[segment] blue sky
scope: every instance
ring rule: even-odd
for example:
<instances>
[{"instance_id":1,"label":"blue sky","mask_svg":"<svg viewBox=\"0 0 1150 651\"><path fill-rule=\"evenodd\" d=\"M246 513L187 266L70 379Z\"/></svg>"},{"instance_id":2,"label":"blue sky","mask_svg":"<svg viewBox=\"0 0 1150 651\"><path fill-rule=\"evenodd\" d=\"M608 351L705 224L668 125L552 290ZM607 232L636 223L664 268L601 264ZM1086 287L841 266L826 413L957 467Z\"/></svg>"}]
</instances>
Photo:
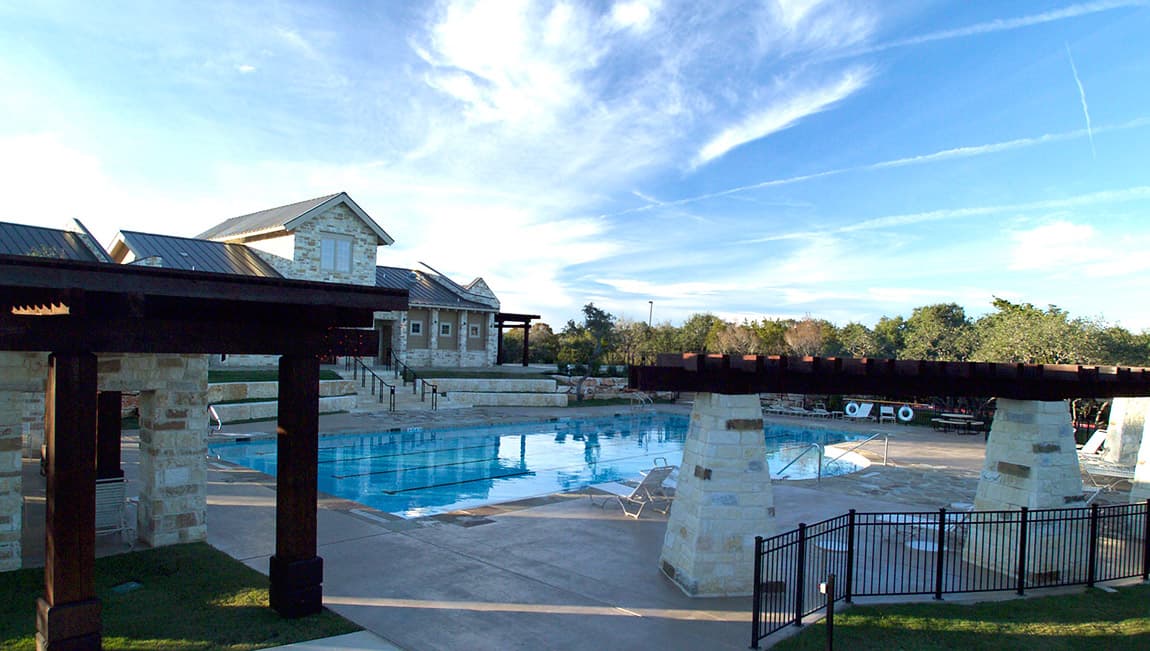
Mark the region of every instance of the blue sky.
<instances>
[{"instance_id":1,"label":"blue sky","mask_svg":"<svg viewBox=\"0 0 1150 651\"><path fill-rule=\"evenodd\" d=\"M664 321L707 310L729 319L813 316L868 324L934 302L958 302L974 316L988 311L993 296L1059 307L1138 330L1150 327L1150 6L1146 1L1058 2L613 1L579 2L123 2L104 3L0 0L0 158L1 220L52 226L78 216L106 245L119 228L192 236L228 217L345 190L397 240L378 256L381 264L414 266L421 260L462 281L483 275L509 311L538 313L558 328L588 301L629 319Z\"/></svg>"}]
</instances>

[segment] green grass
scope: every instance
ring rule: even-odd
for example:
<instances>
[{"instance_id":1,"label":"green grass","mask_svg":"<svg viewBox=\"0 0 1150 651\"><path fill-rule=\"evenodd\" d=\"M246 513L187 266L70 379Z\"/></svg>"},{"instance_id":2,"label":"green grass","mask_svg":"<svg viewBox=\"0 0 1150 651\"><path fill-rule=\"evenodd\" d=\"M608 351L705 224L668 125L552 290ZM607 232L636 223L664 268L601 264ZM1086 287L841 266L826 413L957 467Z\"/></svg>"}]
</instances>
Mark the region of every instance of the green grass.
<instances>
[{"instance_id":1,"label":"green grass","mask_svg":"<svg viewBox=\"0 0 1150 651\"><path fill-rule=\"evenodd\" d=\"M269 369L267 370L208 370L208 384L234 382L278 382L278 370ZM320 369L320 380L336 380L343 379L337 372L327 369Z\"/></svg>"},{"instance_id":2,"label":"green grass","mask_svg":"<svg viewBox=\"0 0 1150 651\"><path fill-rule=\"evenodd\" d=\"M506 373L495 371L469 370L441 369L428 368L430 369L414 369L418 377L425 377L432 382L436 379L515 379L553 379L551 374L541 373Z\"/></svg>"},{"instance_id":3,"label":"green grass","mask_svg":"<svg viewBox=\"0 0 1150 651\"><path fill-rule=\"evenodd\" d=\"M246 651L354 632L361 628L327 610L301 619L284 619L268 607L268 578L203 543L193 543L107 557L96 560L96 590L103 609L104 650ZM0 649L7 651L34 651L35 601L44 591L44 569L36 568L0 574ZM142 588L118 594L112 588L130 581L142 583Z\"/></svg>"},{"instance_id":4,"label":"green grass","mask_svg":"<svg viewBox=\"0 0 1150 651\"><path fill-rule=\"evenodd\" d=\"M947 649L982 650L1039 649L1043 651L1082 650L1144 650L1150 648L1150 584L1124 587L1114 594L1092 589L1084 593L975 604L908 604L853 607L834 616L834 645L840 649L881 651ZM781 651L826 649L825 621L820 621L799 634L772 647Z\"/></svg>"}]
</instances>

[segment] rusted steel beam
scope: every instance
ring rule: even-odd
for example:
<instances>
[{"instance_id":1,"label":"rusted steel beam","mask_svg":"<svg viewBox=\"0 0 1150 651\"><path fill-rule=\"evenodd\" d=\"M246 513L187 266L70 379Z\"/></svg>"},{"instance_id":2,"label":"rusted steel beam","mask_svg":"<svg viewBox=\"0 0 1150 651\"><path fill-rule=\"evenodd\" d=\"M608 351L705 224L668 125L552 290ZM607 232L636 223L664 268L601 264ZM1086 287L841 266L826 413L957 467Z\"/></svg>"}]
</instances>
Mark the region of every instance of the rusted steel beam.
<instances>
[{"instance_id":1,"label":"rusted steel beam","mask_svg":"<svg viewBox=\"0 0 1150 651\"><path fill-rule=\"evenodd\" d=\"M736 394L773 392L835 394L852 393L906 397L921 396L992 396L1030 400L1047 400L1150 396L1150 369L1105 366L1055 365L979 362L952 362L861 358L699 355L700 354L659 354L655 366L637 366L631 368L631 386L641 390L691 391Z\"/></svg>"}]
</instances>

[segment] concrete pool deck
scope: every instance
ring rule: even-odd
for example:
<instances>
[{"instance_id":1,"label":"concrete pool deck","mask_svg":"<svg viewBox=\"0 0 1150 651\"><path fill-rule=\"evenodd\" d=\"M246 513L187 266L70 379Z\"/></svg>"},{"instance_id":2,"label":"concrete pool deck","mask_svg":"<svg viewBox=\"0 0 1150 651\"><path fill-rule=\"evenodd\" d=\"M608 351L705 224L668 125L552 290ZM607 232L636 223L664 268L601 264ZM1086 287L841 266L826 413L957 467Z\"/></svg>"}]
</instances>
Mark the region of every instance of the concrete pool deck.
<instances>
[{"instance_id":1,"label":"concrete pool deck","mask_svg":"<svg viewBox=\"0 0 1150 651\"><path fill-rule=\"evenodd\" d=\"M617 648L706 649L746 649L750 640L750 598L688 599L657 568L667 518L653 512L636 521L624 517L618 508L595 508L583 493L571 493L405 521L335 497L321 496L318 523L319 554L325 560L324 604L371 632L347 639L314 642L293 649L525 649L556 648L600 651ZM932 511L955 502L972 502L985 447L983 437L945 434L924 428L778 417L769 420L806 426L891 432L889 466L881 466L882 444L869 443L863 450L876 464L854 475L826 479L773 483L777 532L842 514L852 507L861 511ZM264 573L274 546L275 480L261 473L214 462L208 465L208 543ZM482 408L408 414L344 414L321 417L324 433L381 431L395 427L435 427L626 413L625 406L589 408ZM43 547L42 515L31 501L26 515L25 564L35 564L36 546ZM124 471L134 480L135 448L129 435L124 444ZM275 431L273 422L225 427L231 433ZM25 462L26 495L42 483L29 460ZM658 409L686 414L690 407L669 404ZM123 551L105 543L102 552Z\"/></svg>"}]
</instances>

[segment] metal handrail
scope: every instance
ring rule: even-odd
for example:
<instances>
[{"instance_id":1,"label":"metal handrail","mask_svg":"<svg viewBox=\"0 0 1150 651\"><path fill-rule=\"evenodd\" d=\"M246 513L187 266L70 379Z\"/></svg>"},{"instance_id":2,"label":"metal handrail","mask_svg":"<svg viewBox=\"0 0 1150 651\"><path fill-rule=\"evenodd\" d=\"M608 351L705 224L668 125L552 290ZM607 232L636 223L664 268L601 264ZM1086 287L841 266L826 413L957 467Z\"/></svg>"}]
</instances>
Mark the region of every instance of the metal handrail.
<instances>
[{"instance_id":1,"label":"metal handrail","mask_svg":"<svg viewBox=\"0 0 1150 651\"><path fill-rule=\"evenodd\" d=\"M789 462L775 474L775 477L782 477L784 471L813 449L819 451L819 464L817 477L820 482L823 466L822 462L823 454L823 446L817 443L810 443L802 447L803 451L799 453L796 457Z\"/></svg>"},{"instance_id":2,"label":"metal handrail","mask_svg":"<svg viewBox=\"0 0 1150 651\"><path fill-rule=\"evenodd\" d=\"M389 351L390 358L393 362L395 377L400 377L405 386L410 374L410 379L412 383L413 395L420 394L420 401L425 402L427 387L430 384L432 391L431 410L437 410L438 406L438 386L424 378L419 377L419 375L395 355L394 351Z\"/></svg>"},{"instance_id":3,"label":"metal handrail","mask_svg":"<svg viewBox=\"0 0 1150 651\"><path fill-rule=\"evenodd\" d=\"M824 467L829 466L845 456L881 436L884 440L883 466L887 466L889 447L889 433L877 432L866 439L858 443L826 463Z\"/></svg>"},{"instance_id":4,"label":"metal handrail","mask_svg":"<svg viewBox=\"0 0 1150 651\"><path fill-rule=\"evenodd\" d=\"M646 393L639 391L635 391L631 392L626 392L631 403L630 408L633 410L637 410L646 407L653 407L654 403L652 398Z\"/></svg>"},{"instance_id":5,"label":"metal handrail","mask_svg":"<svg viewBox=\"0 0 1150 651\"><path fill-rule=\"evenodd\" d=\"M388 411L393 413L396 409L395 400L395 386L386 382L380 377L359 357L349 357L347 363L351 368L353 372L353 379L360 379L361 383L361 387L366 387L368 375L371 375L371 395L376 395L376 381L380 386L380 390L378 396L378 400L381 404L383 400L383 393L382 389L386 386L389 390L389 402ZM361 367L364 373L359 373Z\"/></svg>"}]
</instances>

